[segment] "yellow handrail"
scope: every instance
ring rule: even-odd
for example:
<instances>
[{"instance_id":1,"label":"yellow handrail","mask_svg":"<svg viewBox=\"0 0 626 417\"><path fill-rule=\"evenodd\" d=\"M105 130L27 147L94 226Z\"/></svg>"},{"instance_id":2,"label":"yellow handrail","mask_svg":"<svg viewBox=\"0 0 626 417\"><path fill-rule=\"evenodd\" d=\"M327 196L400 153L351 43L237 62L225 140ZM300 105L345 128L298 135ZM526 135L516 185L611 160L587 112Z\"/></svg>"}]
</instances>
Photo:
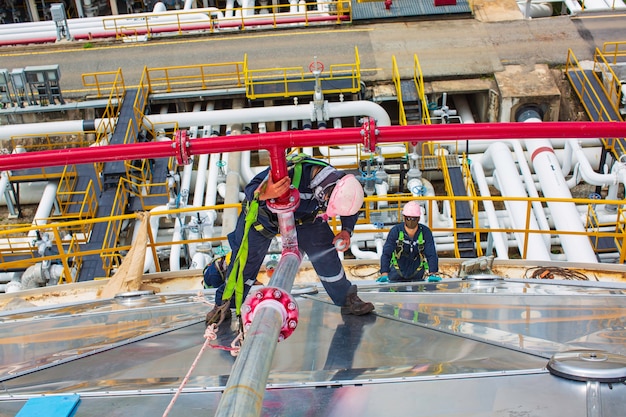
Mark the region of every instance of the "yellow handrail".
<instances>
[{"instance_id":1,"label":"yellow handrail","mask_svg":"<svg viewBox=\"0 0 626 417\"><path fill-rule=\"evenodd\" d=\"M64 221L50 218L48 224L34 225L4 225L0 230L0 260L5 268L24 268L44 260L59 262L67 269L66 276L72 276L83 257L99 253L103 261L103 267L107 277L120 264L124 252L130 248L130 242L127 242L121 228L124 223L135 218L135 214L116 214L103 218L87 218ZM431 214L435 206L443 207L444 203L453 206L458 201L467 201L476 208L486 201L491 201L499 206L512 202L524 202L527 208L525 224L529 224L532 213L532 205L536 200L543 204L550 202L558 202L593 205L599 203L596 199L583 199L512 197L493 196L489 197L475 196L414 196L406 194L367 197L359 224L379 224L384 215L394 214L389 218L398 219L403 204L411 200L417 200L424 204ZM592 242L602 238L608 238L614 241L623 264L626 254L624 243L626 236L626 204L621 200L612 201L602 200L602 204L617 205L618 211L615 227L592 227L585 231L516 229L512 227L494 228L485 224L486 220L478 216L476 210L472 210L474 214L474 225L470 227L448 226L433 223L433 216L428 216L428 225L435 234L473 233L482 237L481 245L485 244L485 238L491 233L521 234L527 243L531 234L547 234L564 238L568 236L587 236ZM90 230L98 223L106 223L108 227L102 247L96 250L86 248L85 243L77 237L67 241L68 230ZM217 245L226 241L226 236L213 236L209 238L197 238L174 242L160 239L157 243L152 237L149 246L156 260L157 249L175 244L203 243L211 242ZM167 210L151 213L155 216L166 216L175 217L189 215L186 213L213 210L220 212L231 208L241 209L239 204L200 207L188 207L183 209ZM35 236L47 233L56 251L54 255L40 257ZM123 213L126 203L124 198L117 198L112 213ZM526 258L528 247L524 246L520 250L520 258ZM393 224L386 222L380 230L384 234ZM120 197L127 195L124 191L125 185L120 181ZM337 221L330 224L334 227L341 227ZM369 231L357 229L355 233L365 233ZM387 205L373 204L386 201ZM384 205L385 209L374 209Z\"/></svg>"}]
</instances>

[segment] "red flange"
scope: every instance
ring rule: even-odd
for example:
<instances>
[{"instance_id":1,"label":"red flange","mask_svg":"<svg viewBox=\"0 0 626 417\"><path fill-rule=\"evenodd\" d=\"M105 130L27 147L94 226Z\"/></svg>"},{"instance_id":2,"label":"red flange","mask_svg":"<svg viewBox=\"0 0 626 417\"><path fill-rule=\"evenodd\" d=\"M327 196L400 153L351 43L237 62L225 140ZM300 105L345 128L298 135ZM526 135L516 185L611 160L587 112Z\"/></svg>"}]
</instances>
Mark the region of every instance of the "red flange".
<instances>
[{"instance_id":1,"label":"red flange","mask_svg":"<svg viewBox=\"0 0 626 417\"><path fill-rule=\"evenodd\" d=\"M282 341L291 335L297 326L298 322L298 308L296 302L290 294L282 289L274 287L265 287L256 291L248 297L241 308L243 325L246 330L250 328L255 313L255 309L263 303L264 306L274 308L280 311L283 319L283 322L278 341Z\"/></svg>"},{"instance_id":2,"label":"red flange","mask_svg":"<svg viewBox=\"0 0 626 417\"><path fill-rule=\"evenodd\" d=\"M363 145L368 151L372 153L376 151L377 137L379 132L376 126L376 120L370 117L366 117L362 119L363 125L361 131L361 135L363 138Z\"/></svg>"},{"instance_id":3,"label":"red flange","mask_svg":"<svg viewBox=\"0 0 626 417\"><path fill-rule=\"evenodd\" d=\"M190 163L191 155L189 151L190 145L186 130L178 130L175 134L176 157L178 165L187 165Z\"/></svg>"},{"instance_id":4,"label":"red flange","mask_svg":"<svg viewBox=\"0 0 626 417\"><path fill-rule=\"evenodd\" d=\"M274 213L281 213L294 212L299 205L300 201L300 194L297 189L292 187L288 190L288 194L275 199L271 199L266 201L267 207Z\"/></svg>"}]
</instances>

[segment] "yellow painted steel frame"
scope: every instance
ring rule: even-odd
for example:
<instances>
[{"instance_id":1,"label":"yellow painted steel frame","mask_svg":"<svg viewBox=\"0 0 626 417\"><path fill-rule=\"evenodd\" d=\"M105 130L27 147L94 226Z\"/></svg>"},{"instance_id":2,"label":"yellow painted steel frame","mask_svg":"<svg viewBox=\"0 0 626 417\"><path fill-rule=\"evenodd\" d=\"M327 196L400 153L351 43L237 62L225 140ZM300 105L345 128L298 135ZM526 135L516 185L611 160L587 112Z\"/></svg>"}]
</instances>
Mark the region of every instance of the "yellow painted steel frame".
<instances>
[{"instance_id":1,"label":"yellow painted steel frame","mask_svg":"<svg viewBox=\"0 0 626 417\"><path fill-rule=\"evenodd\" d=\"M313 96L316 90L297 88L297 86L302 87L303 83L311 84L315 79L313 62L307 70L303 67L282 67L258 69L250 69L246 53L244 60L244 75L247 99L284 98L300 96ZM349 87L345 88L336 88L322 89L324 94L358 93L361 89L360 61L357 47L355 47L355 63L331 64L328 69L322 69L319 79L322 83L326 81L331 85L339 81L348 81ZM275 86L272 92L261 93L258 89L264 86Z\"/></svg>"},{"instance_id":2,"label":"yellow painted steel frame","mask_svg":"<svg viewBox=\"0 0 626 417\"><path fill-rule=\"evenodd\" d=\"M68 282L78 274L82 257L96 253L101 256L106 278L122 263L123 255L130 247L122 231L123 222L135 219L135 214L122 214L127 202L121 189L126 185L120 181L118 196L115 201L111 216L102 218L87 218L71 220L47 219L48 223L40 225L4 225L0 230L0 261L5 269L21 269L45 260L60 262L64 267L63 281ZM615 204L618 208L618 222L614 225L593 226L588 221L588 229L583 232L556 230L537 230L490 227L484 224L485 220L478 217L478 208L485 201L491 201L495 204L501 206L510 201L523 202L527 206L525 223L529 225L534 199L528 197L506 198L498 196L484 197L471 195L462 197L444 196L424 196L416 197L405 193L386 196L366 197L359 224L373 224L374 219L380 219L382 214L394 212L396 218L400 218L401 206L408 201L415 200L424 204L430 213L434 211L435 201L440 208L447 202L453 208L456 201L468 201L472 207L474 227L445 227L433 224L433 216L429 216L427 224L435 234L476 233L478 247L485 245L486 239L490 233L522 234L526 243L530 234L548 234L552 236L585 235L593 242L601 238L609 238L614 241L622 263L626 258L626 205L622 200L612 201L602 200L606 204ZM77 231L87 231L92 229L95 223L107 222L108 228L101 248L97 250L81 250L85 242ZM150 236L149 246L154 258L158 259L157 249L175 244L205 243L210 242L216 247L226 243L226 236L192 239L175 242L156 240L154 236ZM155 216L184 217L190 212L213 210L220 212L233 208L240 210L240 204L229 204L203 207L188 207L183 209L167 210L150 213ZM39 256L36 241L33 237L37 233L47 233L58 254L43 257ZM538 202L545 205L549 202L569 202L589 205L589 216L593 216L592 206L599 202L593 199L560 199L538 198ZM340 230L340 222L333 218L329 223L336 233ZM380 228L381 233L389 232L391 225ZM363 230L356 228L355 233L371 233L371 230ZM520 258L526 258L527 246L520 253ZM381 202L386 202L385 208L377 209Z\"/></svg>"}]
</instances>

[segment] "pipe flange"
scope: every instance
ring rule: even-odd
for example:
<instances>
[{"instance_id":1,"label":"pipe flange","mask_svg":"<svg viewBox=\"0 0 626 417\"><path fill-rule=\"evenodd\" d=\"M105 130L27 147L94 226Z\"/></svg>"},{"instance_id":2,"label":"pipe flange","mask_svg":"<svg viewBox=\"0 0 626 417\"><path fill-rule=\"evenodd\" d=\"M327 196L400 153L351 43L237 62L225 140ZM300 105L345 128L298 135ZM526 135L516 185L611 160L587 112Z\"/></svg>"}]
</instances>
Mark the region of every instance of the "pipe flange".
<instances>
[{"instance_id":1,"label":"pipe flange","mask_svg":"<svg viewBox=\"0 0 626 417\"><path fill-rule=\"evenodd\" d=\"M376 127L376 122L374 118L370 117L362 118L362 124L361 135L363 138L363 145L368 151L373 153L376 152L376 138L379 133L378 129Z\"/></svg>"},{"instance_id":2,"label":"pipe flange","mask_svg":"<svg viewBox=\"0 0 626 417\"><path fill-rule=\"evenodd\" d=\"M190 145L189 139L186 130L178 130L175 135L176 157L177 163L180 165L187 165L190 163L191 155L189 151Z\"/></svg>"},{"instance_id":3,"label":"pipe flange","mask_svg":"<svg viewBox=\"0 0 626 417\"><path fill-rule=\"evenodd\" d=\"M282 196L276 199L271 199L266 201L268 209L274 213L284 213L293 212L299 206L300 200L300 194L297 189L293 187L289 189L287 196Z\"/></svg>"},{"instance_id":4,"label":"pipe flange","mask_svg":"<svg viewBox=\"0 0 626 417\"><path fill-rule=\"evenodd\" d=\"M626 381L626 356L611 353L599 350L573 350L571 351L561 352L554 354L547 365L547 369L553 374L557 376L572 380L581 381L593 381L609 383L616 383Z\"/></svg>"},{"instance_id":5,"label":"pipe flange","mask_svg":"<svg viewBox=\"0 0 626 417\"><path fill-rule=\"evenodd\" d=\"M298 322L298 308L294 298L287 292L280 288L272 287L265 287L256 291L248 297L241 308L243 325L246 330L251 326L256 310L263 302L265 306L274 308L280 311L283 319L282 325L278 340L279 342L285 339L291 335L297 326Z\"/></svg>"}]
</instances>

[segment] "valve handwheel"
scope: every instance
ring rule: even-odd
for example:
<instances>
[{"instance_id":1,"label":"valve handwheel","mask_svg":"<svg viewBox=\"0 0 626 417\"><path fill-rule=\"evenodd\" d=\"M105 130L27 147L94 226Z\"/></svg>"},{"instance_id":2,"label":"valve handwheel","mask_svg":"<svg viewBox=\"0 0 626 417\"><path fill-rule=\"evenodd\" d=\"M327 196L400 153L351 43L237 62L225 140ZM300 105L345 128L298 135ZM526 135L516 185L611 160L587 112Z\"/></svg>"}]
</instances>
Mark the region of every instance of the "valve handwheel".
<instances>
[{"instance_id":1,"label":"valve handwheel","mask_svg":"<svg viewBox=\"0 0 626 417\"><path fill-rule=\"evenodd\" d=\"M320 72L320 73L324 71L324 64L318 61L313 61L309 66L309 71L312 73L316 71Z\"/></svg>"}]
</instances>

